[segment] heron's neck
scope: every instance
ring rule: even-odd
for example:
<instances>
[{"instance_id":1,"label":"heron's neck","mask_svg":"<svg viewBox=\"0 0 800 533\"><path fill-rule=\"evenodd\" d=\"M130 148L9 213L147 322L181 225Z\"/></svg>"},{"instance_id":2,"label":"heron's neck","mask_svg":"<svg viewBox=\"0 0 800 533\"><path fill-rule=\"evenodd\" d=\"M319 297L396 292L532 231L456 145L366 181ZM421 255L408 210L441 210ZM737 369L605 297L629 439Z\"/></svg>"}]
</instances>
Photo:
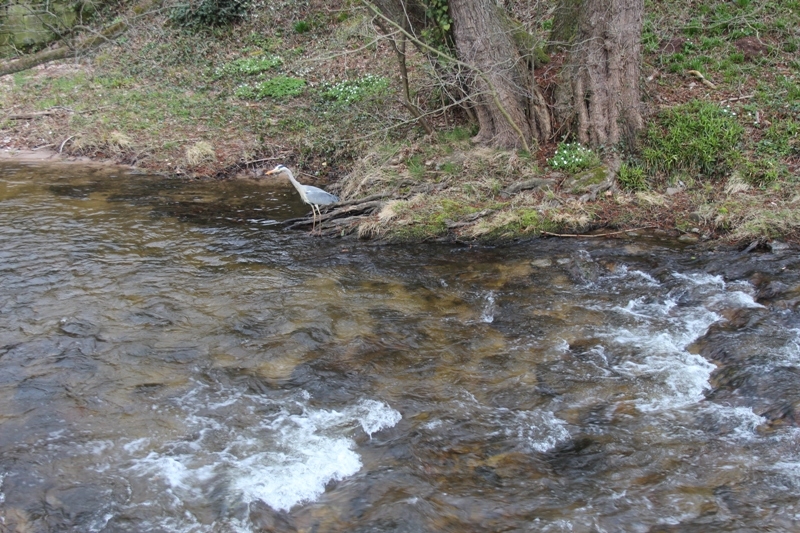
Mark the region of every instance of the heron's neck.
<instances>
[{"instance_id":1,"label":"heron's neck","mask_svg":"<svg viewBox=\"0 0 800 533\"><path fill-rule=\"evenodd\" d=\"M287 170L287 174L290 181L293 185L298 191L301 191L301 185L294 177L292 172Z\"/></svg>"}]
</instances>

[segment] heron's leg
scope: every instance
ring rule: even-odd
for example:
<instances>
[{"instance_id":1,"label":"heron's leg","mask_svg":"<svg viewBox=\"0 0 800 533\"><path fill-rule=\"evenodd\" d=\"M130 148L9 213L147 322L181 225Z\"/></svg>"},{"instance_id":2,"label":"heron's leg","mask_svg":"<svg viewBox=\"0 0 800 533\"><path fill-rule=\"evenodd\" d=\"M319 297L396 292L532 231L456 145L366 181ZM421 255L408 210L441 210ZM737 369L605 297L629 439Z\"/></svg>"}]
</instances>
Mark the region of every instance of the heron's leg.
<instances>
[{"instance_id":1,"label":"heron's leg","mask_svg":"<svg viewBox=\"0 0 800 533\"><path fill-rule=\"evenodd\" d=\"M321 212L319 206L316 206L316 210L317 214L321 221ZM321 229L320 232L321 234Z\"/></svg>"},{"instance_id":2,"label":"heron's leg","mask_svg":"<svg viewBox=\"0 0 800 533\"><path fill-rule=\"evenodd\" d=\"M312 227L311 233L312 235L315 231L316 219L316 211L315 206L314 204L310 204L312 208Z\"/></svg>"}]
</instances>

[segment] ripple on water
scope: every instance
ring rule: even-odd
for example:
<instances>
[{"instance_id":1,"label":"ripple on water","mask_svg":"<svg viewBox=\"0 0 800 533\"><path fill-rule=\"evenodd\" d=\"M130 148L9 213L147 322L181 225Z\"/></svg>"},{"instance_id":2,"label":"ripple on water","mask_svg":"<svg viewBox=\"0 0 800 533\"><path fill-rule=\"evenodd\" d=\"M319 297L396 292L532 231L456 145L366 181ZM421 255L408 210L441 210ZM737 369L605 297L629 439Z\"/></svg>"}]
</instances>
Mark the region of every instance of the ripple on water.
<instances>
[{"instance_id":1,"label":"ripple on water","mask_svg":"<svg viewBox=\"0 0 800 533\"><path fill-rule=\"evenodd\" d=\"M625 248L616 242L539 241L530 246L498 249L435 246L371 248L268 229L261 223L307 209L293 197L251 180L205 183L102 176L20 176L0 170L0 289L0 521L11 529L97 531L493 531L742 530L795 530L799 508L797 419L799 322L790 299L800 260L784 257L770 272L769 307L761 306L749 281L719 276L720 256L684 255L647 240ZM737 261L752 261L741 272L757 270L760 260L730 256Z\"/></svg>"}]
</instances>

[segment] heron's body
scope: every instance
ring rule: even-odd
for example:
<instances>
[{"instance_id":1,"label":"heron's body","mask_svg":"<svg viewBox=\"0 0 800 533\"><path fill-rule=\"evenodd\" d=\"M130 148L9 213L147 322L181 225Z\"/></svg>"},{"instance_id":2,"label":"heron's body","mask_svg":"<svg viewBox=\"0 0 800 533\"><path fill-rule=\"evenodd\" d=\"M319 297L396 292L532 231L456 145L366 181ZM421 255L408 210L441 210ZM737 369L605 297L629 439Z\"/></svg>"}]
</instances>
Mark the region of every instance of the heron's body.
<instances>
[{"instance_id":1,"label":"heron's body","mask_svg":"<svg viewBox=\"0 0 800 533\"><path fill-rule=\"evenodd\" d=\"M269 175L286 174L292 184L296 189L305 203L311 205L312 209L312 231L314 231L317 214L321 217L320 206L325 206L334 204L340 201L338 197L323 190L317 187L304 185L300 183L295 179L291 170L282 165L278 165L272 170L265 174Z\"/></svg>"}]
</instances>

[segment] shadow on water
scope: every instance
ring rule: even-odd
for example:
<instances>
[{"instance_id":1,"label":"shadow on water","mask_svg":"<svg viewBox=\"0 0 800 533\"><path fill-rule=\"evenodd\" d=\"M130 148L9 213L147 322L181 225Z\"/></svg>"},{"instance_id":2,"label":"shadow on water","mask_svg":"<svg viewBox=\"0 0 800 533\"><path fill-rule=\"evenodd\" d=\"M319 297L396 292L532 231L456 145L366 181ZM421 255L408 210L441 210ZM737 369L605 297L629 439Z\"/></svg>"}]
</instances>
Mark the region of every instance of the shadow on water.
<instances>
[{"instance_id":1,"label":"shadow on water","mask_svg":"<svg viewBox=\"0 0 800 533\"><path fill-rule=\"evenodd\" d=\"M74 168L0 165L0 529L12 531L710 531L796 530L800 511L799 386L800 382L800 257L790 250L745 255L689 249L658 240L540 241L509 248L431 246L371 247L277 230L276 222L307 211L290 189L262 182L195 182Z\"/></svg>"}]
</instances>

